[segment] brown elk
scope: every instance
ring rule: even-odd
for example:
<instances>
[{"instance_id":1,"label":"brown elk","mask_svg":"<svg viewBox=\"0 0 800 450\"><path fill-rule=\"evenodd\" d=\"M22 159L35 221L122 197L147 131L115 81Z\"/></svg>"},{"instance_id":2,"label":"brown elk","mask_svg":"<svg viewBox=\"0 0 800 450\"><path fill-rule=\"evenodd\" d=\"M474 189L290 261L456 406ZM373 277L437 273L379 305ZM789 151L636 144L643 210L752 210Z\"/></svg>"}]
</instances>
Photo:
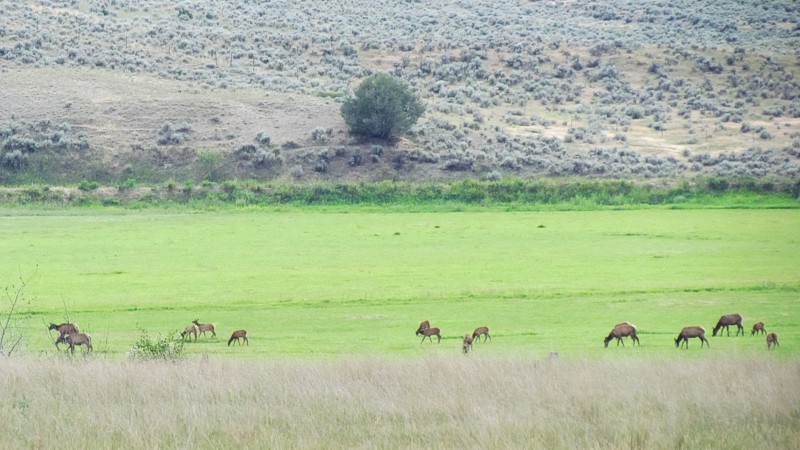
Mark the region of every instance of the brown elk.
<instances>
[{"instance_id":1,"label":"brown elk","mask_svg":"<svg viewBox=\"0 0 800 450\"><path fill-rule=\"evenodd\" d=\"M681 346L682 342L686 344L686 348L688 349L688 339L698 337L701 341L701 349L704 343L710 347L709 343L705 336L705 329L700 326L691 326L683 328L679 335L677 339L675 339L676 348Z\"/></svg>"},{"instance_id":2,"label":"brown elk","mask_svg":"<svg viewBox=\"0 0 800 450\"><path fill-rule=\"evenodd\" d=\"M249 342L247 336L247 331L243 329L233 332L228 342L228 347L234 342L238 342L243 345L242 341L249 346Z\"/></svg>"},{"instance_id":3,"label":"brown elk","mask_svg":"<svg viewBox=\"0 0 800 450\"><path fill-rule=\"evenodd\" d=\"M719 331L721 337L721 328L725 328L725 329L730 337L729 326L733 325L737 325L737 330L736 335L738 336L740 331L743 336L744 334L744 328L742 324L743 317L739 314L729 314L721 317L716 325L713 329L713 332L712 336L716 336Z\"/></svg>"},{"instance_id":4,"label":"brown elk","mask_svg":"<svg viewBox=\"0 0 800 450\"><path fill-rule=\"evenodd\" d=\"M430 323L428 320L424 320L419 326L418 330L416 331L416 335L422 335L425 330L430 329Z\"/></svg>"},{"instance_id":5,"label":"brown elk","mask_svg":"<svg viewBox=\"0 0 800 450\"><path fill-rule=\"evenodd\" d=\"M762 322L756 322L758 323L754 324L751 332L751 336L755 335L756 334L767 334L764 323Z\"/></svg>"},{"instance_id":6,"label":"brown elk","mask_svg":"<svg viewBox=\"0 0 800 450\"><path fill-rule=\"evenodd\" d=\"M483 335L484 337L484 343L487 339L491 339L491 336L489 334L489 328L485 326L483 326L475 329L472 335L472 338L478 342L480 342L480 336Z\"/></svg>"},{"instance_id":7,"label":"brown elk","mask_svg":"<svg viewBox=\"0 0 800 450\"><path fill-rule=\"evenodd\" d=\"M473 342L473 336L469 334L465 334L464 338L463 339L463 350L464 354L466 354L471 350Z\"/></svg>"},{"instance_id":8,"label":"brown elk","mask_svg":"<svg viewBox=\"0 0 800 450\"><path fill-rule=\"evenodd\" d=\"M770 350L774 344L777 347L779 347L778 337L776 333L772 333L768 334L766 339L767 341L768 350Z\"/></svg>"},{"instance_id":9,"label":"brown elk","mask_svg":"<svg viewBox=\"0 0 800 450\"><path fill-rule=\"evenodd\" d=\"M68 333L65 337L65 343L67 343L72 354L74 354L74 348L77 344L79 346L85 345L89 353L93 351L91 335L84 333Z\"/></svg>"},{"instance_id":10,"label":"brown elk","mask_svg":"<svg viewBox=\"0 0 800 450\"><path fill-rule=\"evenodd\" d=\"M67 323L63 323L58 325L51 323L49 326L48 330L57 330L59 333L59 337L55 341L55 345L58 350L59 348L59 344L62 343L67 344L65 336L70 333L78 333L79 331L77 324Z\"/></svg>"},{"instance_id":11,"label":"brown elk","mask_svg":"<svg viewBox=\"0 0 800 450\"><path fill-rule=\"evenodd\" d=\"M180 333L182 339L184 339L188 336L190 341L191 339L191 335L195 335L194 336L195 341L197 341L198 332L199 332L198 326L193 323L189 325Z\"/></svg>"},{"instance_id":12,"label":"brown elk","mask_svg":"<svg viewBox=\"0 0 800 450\"><path fill-rule=\"evenodd\" d=\"M212 337L216 337L215 329L215 325L210 323L204 323L202 324L198 322L198 319L195 319L192 323L198 327L198 332L202 334L205 336L206 331L210 331L212 333Z\"/></svg>"},{"instance_id":13,"label":"brown elk","mask_svg":"<svg viewBox=\"0 0 800 450\"><path fill-rule=\"evenodd\" d=\"M612 339L617 339L617 347L621 342L624 348L625 345L623 339L624 337L629 336L635 345L640 343L636 331L637 331L636 326L628 322L623 322L615 326L610 333L604 340L605 347L607 348L609 343Z\"/></svg>"},{"instance_id":14,"label":"brown elk","mask_svg":"<svg viewBox=\"0 0 800 450\"><path fill-rule=\"evenodd\" d=\"M431 342L432 344L432 340L431 336L436 335L438 338L437 343L440 343L441 339L440 329L435 327L434 328L430 328L420 331L423 336L421 343L423 343L425 338L428 338Z\"/></svg>"}]
</instances>

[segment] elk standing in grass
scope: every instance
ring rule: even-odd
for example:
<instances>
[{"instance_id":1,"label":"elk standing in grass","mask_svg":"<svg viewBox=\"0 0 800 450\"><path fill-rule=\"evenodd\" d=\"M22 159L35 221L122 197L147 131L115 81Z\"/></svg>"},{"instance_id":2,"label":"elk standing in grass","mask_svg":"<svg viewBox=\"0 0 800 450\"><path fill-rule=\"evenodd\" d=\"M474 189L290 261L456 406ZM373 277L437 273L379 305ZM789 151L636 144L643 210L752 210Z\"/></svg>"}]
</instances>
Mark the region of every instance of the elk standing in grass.
<instances>
[{"instance_id":1,"label":"elk standing in grass","mask_svg":"<svg viewBox=\"0 0 800 450\"><path fill-rule=\"evenodd\" d=\"M79 331L77 324L67 323L63 323L58 325L51 323L48 329L51 330L57 330L59 333L59 337L55 341L55 345L58 351L59 345L61 343L67 344L65 337L67 334L74 333L78 333Z\"/></svg>"},{"instance_id":2,"label":"elk standing in grass","mask_svg":"<svg viewBox=\"0 0 800 450\"><path fill-rule=\"evenodd\" d=\"M675 341L676 347L680 347L682 343L686 343L686 347L688 350L688 338L699 338L701 341L701 349L704 343L710 347L709 341L705 338L705 331L703 327L699 326L691 326L683 328L678 337Z\"/></svg>"},{"instance_id":3,"label":"elk standing in grass","mask_svg":"<svg viewBox=\"0 0 800 450\"><path fill-rule=\"evenodd\" d=\"M779 347L778 337L776 333L772 333L768 334L766 339L767 341L768 350L770 350L774 344L777 347Z\"/></svg>"},{"instance_id":4,"label":"elk standing in grass","mask_svg":"<svg viewBox=\"0 0 800 450\"><path fill-rule=\"evenodd\" d=\"M430 329L430 323L428 320L424 320L419 326L416 332L416 336L422 335L425 330Z\"/></svg>"},{"instance_id":5,"label":"elk standing in grass","mask_svg":"<svg viewBox=\"0 0 800 450\"><path fill-rule=\"evenodd\" d=\"M464 354L466 354L471 350L473 342L473 336L469 334L465 334L463 341L463 350Z\"/></svg>"},{"instance_id":6,"label":"elk standing in grass","mask_svg":"<svg viewBox=\"0 0 800 450\"><path fill-rule=\"evenodd\" d=\"M737 325L737 330L736 335L738 336L740 331L743 336L744 334L744 328L742 324L743 317L739 314L729 314L721 317L715 327L714 327L712 336L716 336L719 331L721 337L721 328L725 328L729 337L730 335L729 326L733 325Z\"/></svg>"},{"instance_id":7,"label":"elk standing in grass","mask_svg":"<svg viewBox=\"0 0 800 450\"><path fill-rule=\"evenodd\" d=\"M189 336L189 340L191 340L191 335L195 335L194 336L195 341L197 341L197 337L199 330L196 324L190 324L179 334L181 334L181 338L184 339L188 336Z\"/></svg>"},{"instance_id":8,"label":"elk standing in grass","mask_svg":"<svg viewBox=\"0 0 800 450\"><path fill-rule=\"evenodd\" d=\"M628 322L623 322L615 326L610 333L604 340L605 347L607 348L609 343L612 339L617 339L617 347L621 342L624 348L625 345L623 339L625 336L630 336L634 344L640 344L636 331L636 326Z\"/></svg>"},{"instance_id":9,"label":"elk standing in grass","mask_svg":"<svg viewBox=\"0 0 800 450\"><path fill-rule=\"evenodd\" d=\"M242 341L249 346L249 342L247 336L247 331L242 329L233 332L228 342L228 347L234 342L238 342L243 345Z\"/></svg>"},{"instance_id":10,"label":"elk standing in grass","mask_svg":"<svg viewBox=\"0 0 800 450\"><path fill-rule=\"evenodd\" d=\"M216 337L215 329L215 325L210 323L204 323L202 324L198 322L198 319L195 319L192 323L198 327L198 332L202 334L205 336L206 331L210 331L212 333L212 337Z\"/></svg>"},{"instance_id":11,"label":"elk standing in grass","mask_svg":"<svg viewBox=\"0 0 800 450\"><path fill-rule=\"evenodd\" d=\"M751 332L751 336L755 335L756 334L767 334L764 323L762 322L756 322L758 323L754 324Z\"/></svg>"},{"instance_id":12,"label":"elk standing in grass","mask_svg":"<svg viewBox=\"0 0 800 450\"><path fill-rule=\"evenodd\" d=\"M478 342L480 342L480 336L483 335L484 337L484 343L487 339L491 339L491 336L489 334L489 328L485 326L483 326L475 329L472 335L472 338Z\"/></svg>"},{"instance_id":13,"label":"elk standing in grass","mask_svg":"<svg viewBox=\"0 0 800 450\"><path fill-rule=\"evenodd\" d=\"M74 353L74 347L77 345L85 345L88 351L88 352L92 352L93 348L91 340L91 335L84 333L68 333L65 337L65 342L69 345L69 349L73 355Z\"/></svg>"},{"instance_id":14,"label":"elk standing in grass","mask_svg":"<svg viewBox=\"0 0 800 450\"><path fill-rule=\"evenodd\" d=\"M420 331L423 336L421 343L423 343L425 338L428 338L431 342L432 344L432 340L431 336L436 335L438 338L437 343L440 343L441 339L440 329L435 327L434 328L430 328Z\"/></svg>"}]
</instances>

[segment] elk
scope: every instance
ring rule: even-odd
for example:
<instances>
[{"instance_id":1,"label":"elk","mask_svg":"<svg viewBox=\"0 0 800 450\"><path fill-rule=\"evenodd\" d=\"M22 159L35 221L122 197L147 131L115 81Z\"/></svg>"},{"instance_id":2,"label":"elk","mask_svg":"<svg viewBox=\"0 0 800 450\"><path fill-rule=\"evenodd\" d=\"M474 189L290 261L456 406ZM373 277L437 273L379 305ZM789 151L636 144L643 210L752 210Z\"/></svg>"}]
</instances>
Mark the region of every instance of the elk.
<instances>
[{"instance_id":1,"label":"elk","mask_svg":"<svg viewBox=\"0 0 800 450\"><path fill-rule=\"evenodd\" d=\"M65 335L64 341L69 345L69 349L73 355L74 353L74 347L77 345L85 345L88 351L88 352L92 352L93 348L90 335L85 333L69 333Z\"/></svg>"},{"instance_id":2,"label":"elk","mask_svg":"<svg viewBox=\"0 0 800 450\"><path fill-rule=\"evenodd\" d=\"M233 332L228 342L229 347L234 341L239 342L243 346L242 341L249 346L249 342L246 335L247 331L243 329Z\"/></svg>"},{"instance_id":3,"label":"elk","mask_svg":"<svg viewBox=\"0 0 800 450\"><path fill-rule=\"evenodd\" d=\"M751 336L755 335L756 334L767 334L764 323L762 322L756 322L758 323L754 324L751 332Z\"/></svg>"},{"instance_id":4,"label":"elk","mask_svg":"<svg viewBox=\"0 0 800 450\"><path fill-rule=\"evenodd\" d=\"M729 314L721 317L718 322L716 326L714 327L712 336L716 336L719 330L721 337L721 328L725 328L728 336L730 336L729 327L731 325L737 325L737 331L736 335L738 336L740 331L743 336L744 334L744 328L742 324L743 317L739 314Z\"/></svg>"},{"instance_id":5,"label":"elk","mask_svg":"<svg viewBox=\"0 0 800 450\"><path fill-rule=\"evenodd\" d=\"M701 349L704 343L710 347L709 343L705 336L705 329L700 326L691 326L683 328L679 335L677 339L675 339L676 348L680 347L682 342L686 344L686 348L688 349L688 339L696 337L701 340Z\"/></svg>"},{"instance_id":6,"label":"elk","mask_svg":"<svg viewBox=\"0 0 800 450\"><path fill-rule=\"evenodd\" d=\"M206 331L210 331L212 333L212 337L216 337L215 329L215 325L210 323L204 324L199 323L197 318L192 323L198 327L198 332L203 334L204 337L206 332Z\"/></svg>"},{"instance_id":7,"label":"elk","mask_svg":"<svg viewBox=\"0 0 800 450\"><path fill-rule=\"evenodd\" d=\"M471 350L473 341L473 336L469 334L465 334L464 338L463 339L463 350L464 354L466 354Z\"/></svg>"},{"instance_id":8,"label":"elk","mask_svg":"<svg viewBox=\"0 0 800 450\"><path fill-rule=\"evenodd\" d=\"M438 338L437 343L440 343L441 339L440 329L435 327L434 328L430 328L420 331L423 336L421 343L423 343L425 338L428 338L431 342L432 344L432 340L431 336L436 335Z\"/></svg>"},{"instance_id":9,"label":"elk","mask_svg":"<svg viewBox=\"0 0 800 450\"><path fill-rule=\"evenodd\" d=\"M59 337L55 341L55 345L58 351L59 345L61 343L67 344L65 336L70 333L78 333L79 331L77 324L67 323L63 323L59 325L54 324L50 323L48 330L57 330L59 333Z\"/></svg>"},{"instance_id":10,"label":"elk","mask_svg":"<svg viewBox=\"0 0 800 450\"><path fill-rule=\"evenodd\" d=\"M485 326L483 326L475 329L472 335L472 338L477 341L480 342L480 336L484 334L484 343L487 339L491 339L491 336L489 334L489 328Z\"/></svg>"},{"instance_id":11,"label":"elk","mask_svg":"<svg viewBox=\"0 0 800 450\"><path fill-rule=\"evenodd\" d=\"M772 350L771 349L774 344L777 347L779 347L778 337L777 334L773 332L773 333L768 334L766 339L767 341L768 350Z\"/></svg>"},{"instance_id":12,"label":"elk","mask_svg":"<svg viewBox=\"0 0 800 450\"><path fill-rule=\"evenodd\" d=\"M610 333L604 340L605 347L607 348L609 343L612 339L617 339L617 347L621 342L624 348L625 345L623 339L623 338L627 336L631 337L634 345L639 344L640 345L639 339L636 332L636 326L628 322L623 322L615 326Z\"/></svg>"},{"instance_id":13,"label":"elk","mask_svg":"<svg viewBox=\"0 0 800 450\"><path fill-rule=\"evenodd\" d=\"M424 320L419 326L418 330L416 331L416 335L422 335L425 330L430 329L430 323L428 320Z\"/></svg>"},{"instance_id":14,"label":"elk","mask_svg":"<svg viewBox=\"0 0 800 450\"><path fill-rule=\"evenodd\" d=\"M197 336L199 331L198 326L193 323L189 325L180 333L182 339L185 339L187 335L188 337L189 335L189 340L191 340L191 336L193 333L196 342L197 340Z\"/></svg>"}]
</instances>

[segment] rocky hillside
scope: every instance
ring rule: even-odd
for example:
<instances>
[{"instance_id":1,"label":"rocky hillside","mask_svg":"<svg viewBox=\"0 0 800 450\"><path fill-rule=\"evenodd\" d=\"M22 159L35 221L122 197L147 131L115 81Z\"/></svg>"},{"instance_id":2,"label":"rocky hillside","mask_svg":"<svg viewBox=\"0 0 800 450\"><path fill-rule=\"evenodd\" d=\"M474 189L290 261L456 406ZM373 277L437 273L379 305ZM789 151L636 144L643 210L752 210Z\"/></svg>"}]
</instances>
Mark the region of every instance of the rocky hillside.
<instances>
[{"instance_id":1,"label":"rocky hillside","mask_svg":"<svg viewBox=\"0 0 800 450\"><path fill-rule=\"evenodd\" d=\"M0 183L135 180L158 183L168 179L218 180L233 178L312 180L452 179L581 175L620 178L681 178L702 174L800 177L800 6L791 0L762 2L674 0L653 2L588 0L530 1L492 0L432 1L346 0L319 1L162 0L41 0L4 3L0 32ZM427 105L427 112L407 136L392 142L364 142L349 136L339 113L340 104L364 76L385 71L407 82Z\"/></svg>"}]
</instances>

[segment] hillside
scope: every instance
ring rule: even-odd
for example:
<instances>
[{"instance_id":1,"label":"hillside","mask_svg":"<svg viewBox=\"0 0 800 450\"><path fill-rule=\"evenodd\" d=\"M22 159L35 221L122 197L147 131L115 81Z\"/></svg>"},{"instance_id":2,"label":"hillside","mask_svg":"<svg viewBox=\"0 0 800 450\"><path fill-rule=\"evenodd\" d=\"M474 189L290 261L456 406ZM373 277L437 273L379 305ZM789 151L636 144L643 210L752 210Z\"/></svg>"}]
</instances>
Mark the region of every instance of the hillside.
<instances>
[{"instance_id":1,"label":"hillside","mask_svg":"<svg viewBox=\"0 0 800 450\"><path fill-rule=\"evenodd\" d=\"M582 0L570 1L287 1L41 0L4 3L0 39L0 183L11 185L28 182L73 183L80 180L162 182L168 179L221 180L231 178L356 181L565 176L674 179L699 175L800 177L800 8L795 1L741 2L732 0L659 2ZM385 71L405 80L425 102L428 111L409 134L394 142L363 142L349 136L339 112L341 102L363 77Z\"/></svg>"}]
</instances>

